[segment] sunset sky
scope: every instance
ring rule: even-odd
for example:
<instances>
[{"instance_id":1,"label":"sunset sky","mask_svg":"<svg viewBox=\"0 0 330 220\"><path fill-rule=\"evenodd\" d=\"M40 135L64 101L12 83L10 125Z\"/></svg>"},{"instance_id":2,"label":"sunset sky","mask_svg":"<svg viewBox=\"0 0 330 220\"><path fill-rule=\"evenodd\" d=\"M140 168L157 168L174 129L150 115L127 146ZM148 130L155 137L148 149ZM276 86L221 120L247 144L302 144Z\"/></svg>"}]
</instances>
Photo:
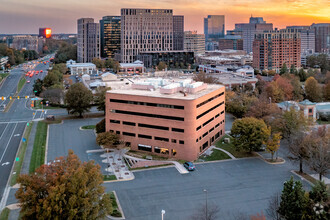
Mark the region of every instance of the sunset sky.
<instances>
[{"instance_id":1,"label":"sunset sky","mask_svg":"<svg viewBox=\"0 0 330 220\"><path fill-rule=\"evenodd\" d=\"M27 33L38 33L38 27L49 27L53 29L53 33L76 33L76 19L83 17L92 17L98 22L102 16L111 15L120 15L120 8L162 8L173 9L175 15L185 15L185 30L196 30L203 34L203 17L209 15L225 15L225 25L226 30L230 30L234 28L235 23L246 23L251 15L263 17L268 22L272 22L274 26L281 28L287 25L309 25L313 23L330 23L330 0L0 0L0 34Z\"/></svg>"}]
</instances>

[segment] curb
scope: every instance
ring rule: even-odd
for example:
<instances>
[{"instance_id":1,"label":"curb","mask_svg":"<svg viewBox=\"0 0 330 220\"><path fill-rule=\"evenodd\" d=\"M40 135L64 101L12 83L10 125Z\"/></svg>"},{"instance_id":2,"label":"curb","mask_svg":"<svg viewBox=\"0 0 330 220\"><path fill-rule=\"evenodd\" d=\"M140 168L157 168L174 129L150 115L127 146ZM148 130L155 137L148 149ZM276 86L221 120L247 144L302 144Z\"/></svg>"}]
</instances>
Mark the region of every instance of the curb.
<instances>
[{"instance_id":1,"label":"curb","mask_svg":"<svg viewBox=\"0 0 330 220\"><path fill-rule=\"evenodd\" d=\"M239 160L254 159L259 157L255 156L252 156L254 157L248 157L240 158L232 159L216 160L212 161L196 162L193 163L197 164L201 164L216 163L224 162L235 161Z\"/></svg>"},{"instance_id":2,"label":"curb","mask_svg":"<svg viewBox=\"0 0 330 220\"><path fill-rule=\"evenodd\" d=\"M135 177L133 174L133 178L125 179L119 179L113 180L103 181L103 183L110 183L117 182L130 181L135 179Z\"/></svg>"},{"instance_id":3,"label":"curb","mask_svg":"<svg viewBox=\"0 0 330 220\"><path fill-rule=\"evenodd\" d=\"M286 162L285 159L278 157L279 158L283 160L284 161L278 162L276 162L272 163L267 161L262 155L257 152L255 152L258 156L260 159L269 164L274 165L284 164Z\"/></svg>"},{"instance_id":4,"label":"curb","mask_svg":"<svg viewBox=\"0 0 330 220\"><path fill-rule=\"evenodd\" d=\"M45 157L44 164L47 164L47 160L48 148L49 134L49 126L47 123L47 136L46 140L45 153Z\"/></svg>"},{"instance_id":5,"label":"curb","mask_svg":"<svg viewBox=\"0 0 330 220\"><path fill-rule=\"evenodd\" d=\"M302 176L298 174L293 170L290 171L290 172L299 177L303 180L310 184L312 186L314 186L314 184L308 180L306 179Z\"/></svg>"}]
</instances>

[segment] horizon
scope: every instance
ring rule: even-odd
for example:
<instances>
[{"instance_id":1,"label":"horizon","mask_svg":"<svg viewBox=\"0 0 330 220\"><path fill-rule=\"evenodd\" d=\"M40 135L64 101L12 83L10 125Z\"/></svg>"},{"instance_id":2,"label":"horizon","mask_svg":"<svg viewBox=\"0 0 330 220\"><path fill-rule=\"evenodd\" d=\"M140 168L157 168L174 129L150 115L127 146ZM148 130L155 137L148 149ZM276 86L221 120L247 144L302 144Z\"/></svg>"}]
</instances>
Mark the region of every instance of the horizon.
<instances>
[{"instance_id":1,"label":"horizon","mask_svg":"<svg viewBox=\"0 0 330 220\"><path fill-rule=\"evenodd\" d=\"M293 26L310 25L314 23L330 23L330 7L328 0L320 0L316 1L310 0L248 0L240 1L234 0L230 2L223 0L190 0L188 5L187 0L160 0L156 2L149 0L142 0L138 1L132 0L114 0L110 2L105 0L96 0L93 2L86 0L71 0L69 3L63 0L59 0L56 2L46 2L39 0L31 0L28 2L22 2L22 0L2 0L0 11L0 34L38 34L39 27L47 27L51 28L54 34L71 34L76 33L78 19L84 17L94 18L96 23L104 16L120 16L120 9L127 8L173 9L173 15L183 15L185 19L184 31L197 30L198 33L204 33L203 28L203 19L208 15L225 15L225 30L233 30L236 23L248 23L251 16L256 17L263 17L267 23L273 23L273 26L280 29L289 26Z\"/></svg>"}]
</instances>

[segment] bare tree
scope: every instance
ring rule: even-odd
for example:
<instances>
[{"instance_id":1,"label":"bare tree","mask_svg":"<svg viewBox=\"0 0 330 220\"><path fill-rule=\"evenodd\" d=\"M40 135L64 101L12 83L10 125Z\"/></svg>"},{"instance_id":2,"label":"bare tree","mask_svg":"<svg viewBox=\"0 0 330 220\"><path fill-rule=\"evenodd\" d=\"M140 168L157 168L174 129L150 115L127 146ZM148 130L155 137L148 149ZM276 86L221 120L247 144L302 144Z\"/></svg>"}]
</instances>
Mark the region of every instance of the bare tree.
<instances>
[{"instance_id":1,"label":"bare tree","mask_svg":"<svg viewBox=\"0 0 330 220\"><path fill-rule=\"evenodd\" d=\"M194 220L214 220L219 219L218 214L219 216L220 209L217 205L213 204L208 204L208 206L204 205L200 206L196 211L189 219Z\"/></svg>"},{"instance_id":2,"label":"bare tree","mask_svg":"<svg viewBox=\"0 0 330 220\"><path fill-rule=\"evenodd\" d=\"M270 199L268 203L268 206L266 210L267 218L268 216L270 220L281 220L280 213L279 215L278 211L277 211L280 205L281 198L281 194L279 193L275 193Z\"/></svg>"},{"instance_id":3,"label":"bare tree","mask_svg":"<svg viewBox=\"0 0 330 220\"><path fill-rule=\"evenodd\" d=\"M304 132L298 131L290 136L289 143L289 150L291 155L288 158L291 160L295 162L299 162L299 172L302 173L303 173L303 161L307 159L308 159L308 154L307 149L305 143L305 138L306 134Z\"/></svg>"},{"instance_id":4,"label":"bare tree","mask_svg":"<svg viewBox=\"0 0 330 220\"><path fill-rule=\"evenodd\" d=\"M215 84L217 83L217 79L214 77L213 77L202 71L200 72L193 77L193 78L195 81L199 81L210 84Z\"/></svg>"},{"instance_id":5,"label":"bare tree","mask_svg":"<svg viewBox=\"0 0 330 220\"><path fill-rule=\"evenodd\" d=\"M319 179L321 182L323 176L327 174L330 168L330 129L328 129L324 126L315 131L314 131L309 135L306 137L308 146L308 153L309 157L308 164L311 169L319 174Z\"/></svg>"}]
</instances>

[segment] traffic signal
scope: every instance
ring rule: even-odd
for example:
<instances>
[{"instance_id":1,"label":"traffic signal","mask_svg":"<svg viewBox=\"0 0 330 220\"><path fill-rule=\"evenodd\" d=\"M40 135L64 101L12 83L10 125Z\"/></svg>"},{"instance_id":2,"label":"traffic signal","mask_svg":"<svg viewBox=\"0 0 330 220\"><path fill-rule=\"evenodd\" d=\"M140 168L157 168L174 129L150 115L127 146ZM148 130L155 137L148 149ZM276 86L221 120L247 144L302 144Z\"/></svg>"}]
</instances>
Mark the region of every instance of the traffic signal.
<instances>
[{"instance_id":1,"label":"traffic signal","mask_svg":"<svg viewBox=\"0 0 330 220\"><path fill-rule=\"evenodd\" d=\"M12 100L12 97L10 95L10 100Z\"/></svg>"},{"instance_id":2,"label":"traffic signal","mask_svg":"<svg viewBox=\"0 0 330 220\"><path fill-rule=\"evenodd\" d=\"M19 95L18 97L17 95L17 99L20 99Z\"/></svg>"}]
</instances>

